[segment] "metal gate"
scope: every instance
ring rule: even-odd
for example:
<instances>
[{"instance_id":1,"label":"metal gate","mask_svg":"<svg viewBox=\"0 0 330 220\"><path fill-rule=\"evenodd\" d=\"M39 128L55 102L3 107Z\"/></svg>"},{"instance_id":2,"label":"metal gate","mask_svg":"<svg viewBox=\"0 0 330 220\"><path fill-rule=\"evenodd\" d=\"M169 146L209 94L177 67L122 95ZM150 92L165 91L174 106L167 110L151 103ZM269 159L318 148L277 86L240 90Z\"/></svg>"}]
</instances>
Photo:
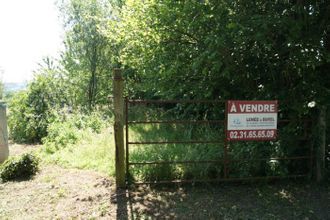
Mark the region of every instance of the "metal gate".
<instances>
[{"instance_id":1,"label":"metal gate","mask_svg":"<svg viewBox=\"0 0 330 220\"><path fill-rule=\"evenodd\" d=\"M125 100L125 128L126 150L126 181L129 181L130 168L133 166L172 165L177 164L209 164L214 163L223 165L223 172L220 178L210 179L183 179L163 180L153 181L135 182L135 184L166 183L205 182L241 181L271 179L308 177L312 175L313 157L313 146L311 142L311 120L305 119L299 119L303 126L303 136L299 138L302 141L309 145L308 154L304 155L287 156L279 157L257 158L231 158L228 153L230 149L232 142L227 142L224 134L224 137L218 140L187 140L143 141L131 141L129 137L130 131L130 126L140 124L171 124L175 125L180 124L214 124L223 127L224 132L226 131L226 119L196 120L131 120L129 112L130 112L131 105L143 105L147 106L151 104L161 105L190 104L215 104L220 106L224 110L223 114L225 114L225 100L135 100L127 98ZM200 144L216 144L223 145L223 157L216 160L197 160L163 161L130 161L130 150L133 145L164 145L166 144L185 144L189 145ZM301 160L305 161L308 168L305 173L293 174L282 176L264 176L234 177L230 176L230 166L236 163L243 162L250 163L254 161L295 161L297 160ZM289 123L290 119L279 119L278 122L279 127Z\"/></svg>"}]
</instances>

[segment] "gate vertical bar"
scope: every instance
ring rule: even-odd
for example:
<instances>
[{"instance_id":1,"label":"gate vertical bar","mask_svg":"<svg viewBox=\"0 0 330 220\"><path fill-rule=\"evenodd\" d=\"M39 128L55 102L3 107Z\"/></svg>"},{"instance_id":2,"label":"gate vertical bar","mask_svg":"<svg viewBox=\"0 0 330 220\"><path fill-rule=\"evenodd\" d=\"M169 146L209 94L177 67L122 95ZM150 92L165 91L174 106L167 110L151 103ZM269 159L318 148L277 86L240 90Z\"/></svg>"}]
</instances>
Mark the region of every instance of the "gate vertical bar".
<instances>
[{"instance_id":1,"label":"gate vertical bar","mask_svg":"<svg viewBox=\"0 0 330 220\"><path fill-rule=\"evenodd\" d=\"M228 154L227 150L228 148L227 131L228 119L227 115L228 111L228 105L226 100L225 105L225 110L224 131L225 135L224 133L224 179L227 179L228 177L227 162L228 164L227 152Z\"/></svg>"},{"instance_id":2,"label":"gate vertical bar","mask_svg":"<svg viewBox=\"0 0 330 220\"><path fill-rule=\"evenodd\" d=\"M125 129L126 141L125 139L126 143L125 143L126 145L126 181L128 184L129 178L129 131L128 114L128 98L126 95L125 102L125 127L126 131Z\"/></svg>"},{"instance_id":3,"label":"gate vertical bar","mask_svg":"<svg viewBox=\"0 0 330 220\"><path fill-rule=\"evenodd\" d=\"M115 115L114 124L114 128L115 150L115 164L116 180L116 184L117 188L121 188L125 187L125 162L124 133L123 125L124 123L124 109L123 86L123 81L121 71L122 70L117 68L113 70L114 75L113 80L113 85L114 107L114 117Z\"/></svg>"}]
</instances>

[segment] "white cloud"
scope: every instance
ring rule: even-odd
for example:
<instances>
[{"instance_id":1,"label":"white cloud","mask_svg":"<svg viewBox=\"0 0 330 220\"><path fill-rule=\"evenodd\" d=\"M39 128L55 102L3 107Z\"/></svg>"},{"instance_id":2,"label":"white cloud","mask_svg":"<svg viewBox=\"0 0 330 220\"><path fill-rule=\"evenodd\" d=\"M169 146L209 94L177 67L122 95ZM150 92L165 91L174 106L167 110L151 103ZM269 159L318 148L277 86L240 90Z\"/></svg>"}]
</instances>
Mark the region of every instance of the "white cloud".
<instances>
[{"instance_id":1,"label":"white cloud","mask_svg":"<svg viewBox=\"0 0 330 220\"><path fill-rule=\"evenodd\" d=\"M6 82L20 82L31 79L33 74L32 72L37 68L37 63L41 61L42 57L47 56L57 56L57 52L60 51L62 39L61 40L62 30L61 23L58 17L58 11L54 3L54 0L32 0L28 1L24 0L0 0L0 68L4 70L3 80Z\"/></svg>"}]
</instances>

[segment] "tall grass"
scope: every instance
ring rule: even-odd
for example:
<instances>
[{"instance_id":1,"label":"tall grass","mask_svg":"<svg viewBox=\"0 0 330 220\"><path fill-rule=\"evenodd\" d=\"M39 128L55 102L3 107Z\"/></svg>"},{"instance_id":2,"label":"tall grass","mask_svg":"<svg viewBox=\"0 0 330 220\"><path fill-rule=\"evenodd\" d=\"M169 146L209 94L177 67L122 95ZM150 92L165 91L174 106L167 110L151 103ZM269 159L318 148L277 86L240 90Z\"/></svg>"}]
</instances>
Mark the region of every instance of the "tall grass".
<instances>
[{"instance_id":1,"label":"tall grass","mask_svg":"<svg viewBox=\"0 0 330 220\"><path fill-rule=\"evenodd\" d=\"M152 144L148 145L132 145L130 148L130 162L155 162L178 161L189 161L218 160L218 163L195 164L191 163L184 164L180 163L174 164L163 164L137 165L131 169L132 177L136 179L149 180L158 180L184 178L184 179L199 178L215 178L220 176L222 172L223 144ZM166 125L140 125L132 128L130 132L130 141L174 141L207 140L220 140L223 136L220 128L215 128L211 129L204 126L201 126L197 129L190 126ZM204 132L206 128L208 132Z\"/></svg>"},{"instance_id":2,"label":"tall grass","mask_svg":"<svg viewBox=\"0 0 330 220\"><path fill-rule=\"evenodd\" d=\"M58 149L58 150L52 153L47 152L43 149L40 153L45 163L51 163L59 165L68 168L73 168L94 170L105 174L111 176L115 176L115 159L114 146L113 135L110 129L103 129L99 134L91 131L92 130L86 130L81 132L79 139L76 143L67 145L65 148Z\"/></svg>"},{"instance_id":3,"label":"tall grass","mask_svg":"<svg viewBox=\"0 0 330 220\"><path fill-rule=\"evenodd\" d=\"M63 118L52 123L47 127L48 135L43 140L43 146L39 153L45 163L53 163L70 168L89 169L101 172L105 174L113 176L115 160L114 145L111 120L99 112L95 112L88 115L80 113L69 114L62 116Z\"/></svg>"},{"instance_id":4,"label":"tall grass","mask_svg":"<svg viewBox=\"0 0 330 220\"><path fill-rule=\"evenodd\" d=\"M206 179L223 178L224 142L215 144L163 144L137 145L130 146L130 162L155 162L178 161L214 161L205 163L189 163L134 165L130 170L133 179L147 181L162 180L185 179ZM228 164L230 177L236 178L263 176L284 176L290 174L306 174L309 168L309 164L308 160L279 160L270 158L297 156L305 156L309 154L309 145L300 141L288 141L282 139L272 142L235 142L229 143L228 152L228 156L229 160L235 160ZM130 141L174 141L205 140L207 141L224 140L224 133L222 127L210 126L186 126L164 125L140 125L130 129ZM236 161L242 159L246 161Z\"/></svg>"},{"instance_id":5,"label":"tall grass","mask_svg":"<svg viewBox=\"0 0 330 220\"><path fill-rule=\"evenodd\" d=\"M178 161L215 161L206 163L176 163L172 164L168 163L159 164L135 165L130 168L130 174L132 179L148 181L176 179L211 179L223 177L224 141L216 144L161 144L139 145L130 145L130 162L155 162ZM229 177L275 176L284 176L288 174L307 174L309 161L305 160L296 160L294 161L270 159L271 158L309 155L309 142L301 141L295 138L300 136L303 131L298 123L292 123L292 124L281 126L279 132L280 139L276 141L260 142L233 142L229 144L228 151L228 158L235 161L229 163ZM129 138L131 142L138 141L189 141L193 140L214 141L219 141L224 140L224 128L223 124L199 124L195 125L187 124L136 124L130 125L129 134ZM192 115L187 114L189 118L185 118L184 114L178 115L172 112L173 108L167 109L155 107L140 106L131 108L130 120L158 120L189 119ZM213 115L206 115L201 118L195 117L191 119L222 119L217 118ZM223 115L219 109L217 115ZM243 158L246 161L236 161Z\"/></svg>"}]
</instances>

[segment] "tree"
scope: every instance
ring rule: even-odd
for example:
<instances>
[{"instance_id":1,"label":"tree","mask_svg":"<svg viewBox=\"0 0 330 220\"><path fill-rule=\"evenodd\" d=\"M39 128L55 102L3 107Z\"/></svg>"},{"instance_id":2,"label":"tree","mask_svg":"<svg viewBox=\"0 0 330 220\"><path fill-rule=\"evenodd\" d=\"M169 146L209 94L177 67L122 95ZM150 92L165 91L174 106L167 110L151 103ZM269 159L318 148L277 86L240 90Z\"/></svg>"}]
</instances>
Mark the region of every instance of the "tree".
<instances>
[{"instance_id":1,"label":"tree","mask_svg":"<svg viewBox=\"0 0 330 220\"><path fill-rule=\"evenodd\" d=\"M80 1L82 0L70 0L63 1L60 7L64 17L66 34L65 41L65 50L62 57L62 61L66 71L66 76L71 85L70 87L71 91L75 96L73 101L77 105L87 106L90 110L94 108L96 104L104 103L107 101L107 97L111 90L111 71L112 67L111 56L112 51L107 39L102 33L111 15L111 7L106 1L96 0Z\"/></svg>"},{"instance_id":2,"label":"tree","mask_svg":"<svg viewBox=\"0 0 330 220\"><path fill-rule=\"evenodd\" d=\"M122 49L120 54L122 63L134 68L140 77L148 77L142 83L151 95L165 97L244 98L264 98L291 99L301 104L314 100L321 104L327 101L329 93L327 77L322 66L326 63L328 54L323 44L328 26L328 8L325 1L310 2L304 1L291 2L287 1L270 2L258 1L164 1L160 2L151 0L142 2L128 0L123 8L119 24L119 33Z\"/></svg>"},{"instance_id":3,"label":"tree","mask_svg":"<svg viewBox=\"0 0 330 220\"><path fill-rule=\"evenodd\" d=\"M66 87L63 82L64 82L62 74L50 58L45 58L39 69L35 73L34 79L32 81L28 86L27 90L15 93L9 104L10 109L8 123L11 133L11 137L15 142L26 143L40 143L41 139L47 135L47 127L52 121L56 119L56 110L62 108L68 104L67 97Z\"/></svg>"}]
</instances>

